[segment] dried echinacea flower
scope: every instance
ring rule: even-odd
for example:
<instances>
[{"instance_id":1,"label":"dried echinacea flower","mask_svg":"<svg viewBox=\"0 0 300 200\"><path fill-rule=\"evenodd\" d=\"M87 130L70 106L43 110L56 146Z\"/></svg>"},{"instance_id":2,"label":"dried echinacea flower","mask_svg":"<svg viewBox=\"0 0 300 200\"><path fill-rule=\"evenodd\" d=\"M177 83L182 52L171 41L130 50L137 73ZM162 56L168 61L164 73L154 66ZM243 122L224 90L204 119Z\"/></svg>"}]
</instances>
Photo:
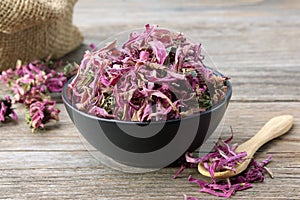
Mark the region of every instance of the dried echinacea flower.
<instances>
[{"instance_id":1,"label":"dried echinacea flower","mask_svg":"<svg viewBox=\"0 0 300 200\"><path fill-rule=\"evenodd\" d=\"M210 153L205 156L198 158L192 157L190 153L186 153L186 163L183 163L181 167L178 171L173 177L174 179L182 173L184 169L190 166L191 167L200 163L205 166L210 173L211 178L211 182L194 178L190 175L187 180L192 183L196 183L200 188L199 192L209 193L215 196L228 198L232 196L236 191L244 190L253 187L252 183L257 182L264 182L265 172L269 173L272 178L274 177L266 167L266 166L270 161L273 155L269 155L268 158L261 162L252 159L246 170L242 173L236 176L230 178L224 179L218 179L218 180L214 177L214 173L219 171L226 170L231 170L235 172L235 168L237 167L239 163L243 161L247 155L246 152L235 153L235 149L239 146L237 144L229 145L229 144L233 137L233 131L232 136L226 140L219 139L218 143L214 146L214 151ZM184 200L197 200L197 198L184 196Z\"/></svg>"},{"instance_id":2,"label":"dried echinacea flower","mask_svg":"<svg viewBox=\"0 0 300 200\"><path fill-rule=\"evenodd\" d=\"M52 100L45 99L42 101L37 101L31 104L28 111L26 113L26 119L27 125L28 123L32 130L32 132L34 132L39 129L44 128L44 125L50 121L50 120L54 120L58 121L59 120L59 116L58 115L60 111L59 109L55 108L56 102Z\"/></svg>"},{"instance_id":3,"label":"dried echinacea flower","mask_svg":"<svg viewBox=\"0 0 300 200\"><path fill-rule=\"evenodd\" d=\"M147 24L142 32L135 32L130 33L127 41L122 43L115 40L98 50L94 45L89 46L93 51L86 51L81 63L77 74L69 86L72 93L68 98L72 98L72 102L76 108L82 111L99 117L108 119L112 118L124 121L138 121L143 122L169 120L178 119L209 110L214 106L223 101L227 90L226 81L228 77L216 75L215 71L209 68L204 65L204 58L202 45L195 43L189 39L182 33L177 33L172 31Z\"/></svg>"},{"instance_id":4,"label":"dried echinacea flower","mask_svg":"<svg viewBox=\"0 0 300 200\"><path fill-rule=\"evenodd\" d=\"M15 93L14 99L16 102L23 103L25 98L30 94L32 90L39 91L40 93L47 94L53 92L61 92L64 84L66 83L67 79L62 72L60 73L57 72L49 66L50 64L45 63L41 61L36 61L26 65L18 64L14 73L14 78L11 79L12 75L8 77L5 73L1 75L3 82L8 83L13 87L14 95ZM9 80L14 80L14 82L12 81L9 82Z\"/></svg>"},{"instance_id":5,"label":"dried echinacea flower","mask_svg":"<svg viewBox=\"0 0 300 200\"><path fill-rule=\"evenodd\" d=\"M5 121L9 118L11 118L15 120L18 120L18 116L17 115L13 109L12 106L12 102L10 96L5 96L4 98L0 98L0 122L4 122Z\"/></svg>"},{"instance_id":6,"label":"dried echinacea flower","mask_svg":"<svg viewBox=\"0 0 300 200\"><path fill-rule=\"evenodd\" d=\"M52 119L58 120L59 109L55 108L55 101L51 100L50 94L53 93L61 92L63 87L67 80L67 76L62 72L57 72L56 69L65 65L67 65L66 69L69 69L69 73L73 73L77 70L77 66L60 61L51 61L49 57L45 60L37 60L27 64L22 64L21 60L17 61L16 68L3 71L0 76L0 80L10 88L13 90L14 95L13 102L16 103L21 103L25 105L28 112L26 117L29 124L33 131L43 128L45 123L46 123ZM8 110L8 115L11 114L13 119L15 117L15 113L5 108L7 107L6 102L1 111L3 114L5 110ZM5 119L4 114L0 119Z\"/></svg>"},{"instance_id":7,"label":"dried echinacea flower","mask_svg":"<svg viewBox=\"0 0 300 200\"><path fill-rule=\"evenodd\" d=\"M236 191L239 191L247 189L253 187L252 183L257 182L263 182L264 180L264 175L266 171L265 169L265 165L269 162L272 156L270 155L268 158L261 162L257 162L257 161L253 159L251 163L249 165L246 171L241 174L231 178L229 178L225 180L217 180L212 178L212 182L207 182L202 180L196 179L191 176L189 176L188 181L194 183L198 184L200 188L199 192L203 192L211 194L215 196L228 198L232 196Z\"/></svg>"}]
</instances>

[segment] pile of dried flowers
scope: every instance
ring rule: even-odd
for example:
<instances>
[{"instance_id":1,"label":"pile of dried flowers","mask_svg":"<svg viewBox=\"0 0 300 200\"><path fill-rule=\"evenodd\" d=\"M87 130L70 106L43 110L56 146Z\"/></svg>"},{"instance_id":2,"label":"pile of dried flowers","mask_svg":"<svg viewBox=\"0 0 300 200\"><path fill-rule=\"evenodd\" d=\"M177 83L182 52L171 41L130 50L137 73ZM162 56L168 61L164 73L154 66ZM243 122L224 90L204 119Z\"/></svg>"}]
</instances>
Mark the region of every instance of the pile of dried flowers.
<instances>
[{"instance_id":1,"label":"pile of dried flowers","mask_svg":"<svg viewBox=\"0 0 300 200\"><path fill-rule=\"evenodd\" d=\"M271 161L272 155L269 155L266 159L261 162L259 162L252 158L251 162L245 171L240 174L230 178L217 180L214 176L214 173L225 170L231 170L234 172L239 163L243 162L247 156L247 152L242 152L236 153L235 151L238 146L237 144L229 145L229 144L233 137L233 133L230 138L226 140L219 139L217 143L214 147L214 151L202 157L198 158L192 157L190 153L186 153L185 157L186 161L181 167L178 171L172 178L177 178L186 168L201 164L210 172L211 182L209 182L195 178L190 175L187 180L192 183L196 183L200 188L199 192L203 192L219 197L223 197L228 198L232 196L235 192L247 189L253 187L252 183L257 182L264 182L265 172L267 172L273 179L273 176L269 169L265 166ZM184 200L197 200L197 198L184 195Z\"/></svg>"},{"instance_id":2,"label":"pile of dried flowers","mask_svg":"<svg viewBox=\"0 0 300 200\"><path fill-rule=\"evenodd\" d=\"M1 101L0 121L4 121L11 113L13 119L17 120L17 117L15 113L11 108L12 103L22 103L26 108L26 120L33 132L44 127L45 124L52 120L58 121L59 117L58 117L60 110L55 107L57 102L51 99L51 93L61 92L64 85L67 81L68 76L64 73L70 73L72 68L70 64L65 68L66 72L56 72L58 67L65 65L62 61L53 62L49 58L45 60L37 60L27 64L22 64L21 61L18 61L15 69L9 69L1 73L0 80L10 88L14 94L12 102L9 97L5 97L5 99Z\"/></svg>"},{"instance_id":3,"label":"pile of dried flowers","mask_svg":"<svg viewBox=\"0 0 300 200\"><path fill-rule=\"evenodd\" d=\"M203 64L204 58L201 44L195 43L186 37L183 33L179 33L147 24L144 30L140 32L134 31L130 33L127 42L119 42L116 39L97 51L95 46L91 46L92 52L87 51L82 60L79 68L78 73L69 85L73 93L67 98L71 99L75 107L84 112L103 118L111 119L112 118L125 121L157 121L177 119L193 115L210 109L224 100L228 89L226 85L227 77L215 74L214 70L207 67Z\"/></svg>"}]
</instances>

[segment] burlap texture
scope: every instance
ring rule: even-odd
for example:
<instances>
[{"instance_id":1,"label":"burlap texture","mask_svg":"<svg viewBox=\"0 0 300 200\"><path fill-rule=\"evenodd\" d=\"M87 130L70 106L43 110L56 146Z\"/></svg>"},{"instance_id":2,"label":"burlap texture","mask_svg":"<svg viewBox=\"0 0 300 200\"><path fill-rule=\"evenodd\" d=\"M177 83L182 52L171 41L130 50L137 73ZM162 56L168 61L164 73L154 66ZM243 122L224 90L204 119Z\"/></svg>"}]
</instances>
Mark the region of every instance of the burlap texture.
<instances>
[{"instance_id":1,"label":"burlap texture","mask_svg":"<svg viewBox=\"0 0 300 200\"><path fill-rule=\"evenodd\" d=\"M76 27L72 23L73 9L74 5L77 0L0 0L0 71L9 68L14 67L18 58L24 62L29 62L37 59L41 59L49 56L50 55L54 58L58 58L73 50L80 45L83 39L82 35Z\"/></svg>"}]
</instances>

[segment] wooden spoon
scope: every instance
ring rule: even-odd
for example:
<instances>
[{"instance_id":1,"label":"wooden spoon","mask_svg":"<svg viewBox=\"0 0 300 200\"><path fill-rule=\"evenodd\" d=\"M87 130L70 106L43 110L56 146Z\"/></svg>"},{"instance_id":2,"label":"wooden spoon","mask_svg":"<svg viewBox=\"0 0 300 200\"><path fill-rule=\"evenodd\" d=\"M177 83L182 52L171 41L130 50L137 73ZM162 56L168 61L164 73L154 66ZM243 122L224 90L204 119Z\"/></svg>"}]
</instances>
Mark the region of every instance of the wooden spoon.
<instances>
[{"instance_id":1,"label":"wooden spoon","mask_svg":"<svg viewBox=\"0 0 300 200\"><path fill-rule=\"evenodd\" d=\"M236 152L241 152L246 151L247 153L246 159L236 167L236 173L230 170L228 170L220 172L215 172L214 174L215 178L228 178L236 175L240 173L246 169L256 151L263 145L269 141L284 134L289 131L293 124L293 116L289 115L282 115L273 118L267 122L257 134L247 141L237 147ZM201 174L205 176L210 177L210 174L204 166L200 163L198 165L198 170Z\"/></svg>"}]
</instances>

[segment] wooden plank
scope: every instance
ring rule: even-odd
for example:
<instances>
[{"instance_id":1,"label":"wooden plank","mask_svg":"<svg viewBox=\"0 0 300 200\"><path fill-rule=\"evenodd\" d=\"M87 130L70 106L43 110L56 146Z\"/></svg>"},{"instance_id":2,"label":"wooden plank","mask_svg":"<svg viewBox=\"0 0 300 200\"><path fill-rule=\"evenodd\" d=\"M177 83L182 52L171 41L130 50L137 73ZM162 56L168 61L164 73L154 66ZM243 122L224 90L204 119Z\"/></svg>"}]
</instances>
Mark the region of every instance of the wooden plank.
<instances>
[{"instance_id":1,"label":"wooden plank","mask_svg":"<svg viewBox=\"0 0 300 200\"><path fill-rule=\"evenodd\" d=\"M195 185L188 183L186 179L189 174L200 177L195 170L189 170L176 180L170 179L178 168L168 168L146 174L127 174L112 170L102 165L89 154L81 144L75 128L72 124L61 104L61 124L42 133L34 134L24 127L22 116L19 124L15 125L8 123L0 127L1 136L0 155L0 186L1 198L16 199L66 199L83 198L112 199L181 199L183 194L193 195L199 198L214 199L214 197L204 194L199 194ZM229 125L233 126L236 136L233 142L243 142L254 134L269 118L281 114L295 114L295 126L288 134L267 144L255 155L258 160L266 158L268 154L273 154L273 161L268 165L275 174L275 179L267 178L263 184L255 184L253 189L237 193L232 199L259 199L263 198L288 199L295 199L299 197L300 172L299 123L299 109L300 103L248 103L232 102L228 108L224 130L224 136L229 136ZM17 110L23 110L19 106ZM288 187L280 187L284 185Z\"/></svg>"},{"instance_id":2,"label":"wooden plank","mask_svg":"<svg viewBox=\"0 0 300 200\"><path fill-rule=\"evenodd\" d=\"M247 68L241 67L234 67L223 69L231 78L232 85L233 89L233 93L232 100L243 101L300 101L300 88L297 80L300 79L300 66L290 67L287 66L283 68L265 67L251 67Z\"/></svg>"},{"instance_id":3,"label":"wooden plank","mask_svg":"<svg viewBox=\"0 0 300 200\"><path fill-rule=\"evenodd\" d=\"M109 1L109 2L93 0L88 0L83 2L79 1L75 7L74 23L83 26L109 25L107 24L132 26L132 25L144 23L148 20L152 22L158 22L166 24L187 24L193 26L198 26L197 22L202 21L209 23L215 23L225 21L238 22L251 21L248 19L264 19L273 18L278 19L282 16L289 17L298 14L299 4L296 0L280 1L266 1L260 0L232 1L226 2L218 0L216 1L186 1L184 2L179 0L171 1L162 1L156 0L149 4L134 0L125 1L121 2L116 0Z\"/></svg>"},{"instance_id":4,"label":"wooden plank","mask_svg":"<svg viewBox=\"0 0 300 200\"><path fill-rule=\"evenodd\" d=\"M44 198L48 199L61 198L73 199L76 197L80 199L86 198L109 199L181 199L183 194L193 195L200 198L211 199L215 199L214 197L204 194L199 194L197 185L187 183L187 177L191 174L197 178L202 178L195 169L191 169L184 172L178 179L174 180L170 177L176 172L177 168L169 168L158 171L145 174L128 174L115 171L93 163L87 166L82 166L79 162L59 167L53 161L53 165L43 166L37 167L35 163L23 168L1 169L0 186L1 198L14 198L27 199ZM299 195L300 174L299 165L292 168L288 166L290 161L283 153L278 159L271 162L269 166L275 175L274 179L267 177L264 183L260 183L254 184L254 188L252 189L237 193L232 199L241 199L278 198L296 199ZM51 158L63 159L67 156L51 153L54 155L49 154ZM78 159L83 158L81 154L74 154ZM300 154L294 154L294 159L299 159ZM29 155L25 153L20 153L20 157ZM48 160L40 159L40 164ZM38 153L35 158L42 158Z\"/></svg>"},{"instance_id":5,"label":"wooden plank","mask_svg":"<svg viewBox=\"0 0 300 200\"><path fill-rule=\"evenodd\" d=\"M165 26L185 33L195 41L202 44L218 68L239 67L247 68L252 67L258 67L262 68L267 67L282 68L299 66L299 54L298 50L300 46L300 40L298 36L300 22L294 21L290 24L287 25L287 21L281 22L270 19L271 20L259 25L260 20L234 24L230 24L227 20L220 23L214 23L204 24L200 21L196 24L201 24L201 27L197 27L186 24L167 24ZM97 44L103 40L117 33L131 29L124 25L119 27L107 24L108 25L100 25L84 27L79 27L85 37L85 44L89 44L92 43ZM140 24L133 27L135 28L142 28L145 24ZM81 54L84 52L84 48L88 49L86 45L83 49L80 50ZM210 65L212 64L207 58L206 62ZM286 31L281 31L283 26L288 26L283 29ZM77 56L82 57L82 55L78 55Z\"/></svg>"},{"instance_id":6,"label":"wooden plank","mask_svg":"<svg viewBox=\"0 0 300 200\"><path fill-rule=\"evenodd\" d=\"M276 2L268 1L233 1L235 3L219 1L190 1L186 2L178 1L155 1L151 5L142 3L138 1L128 1L124 2L114 1L107 3L102 1L90 0L91 1L78 2L74 12L74 22L84 34L87 41L100 41L116 33L133 28L143 27L144 23L152 23L176 29L186 33L193 38L199 39L214 56L217 53L224 55L229 55L227 59L238 58L241 60L255 62L256 56L251 54L261 54L265 58L265 54L275 53L277 60L282 60L282 56L289 56L294 55L298 60L299 39L298 35L300 22L298 9L300 5L295 1L280 1ZM241 58L241 53L244 57L248 55L247 59ZM92 17L98 15L102 17ZM235 55L237 51L239 56ZM290 59L287 63L291 63ZM224 62L224 59L219 60Z\"/></svg>"},{"instance_id":7,"label":"wooden plank","mask_svg":"<svg viewBox=\"0 0 300 200\"><path fill-rule=\"evenodd\" d=\"M102 170L102 173L115 173L117 172L103 165L90 154L86 151L69 151L65 150L60 152L56 151L12 151L0 152L0 156L1 170L18 170L39 169L42 171L46 169L74 169L83 170L88 167L96 167ZM295 172L295 176L299 178L299 172L300 162L299 164L300 152L271 152L267 151L259 151L255 156L256 159L261 160L265 159L269 154L273 154L273 162L270 163L270 167L279 170L278 177L286 177L291 175L292 172ZM175 168L168 168L164 169L166 173L170 173L170 176L179 169L174 167ZM289 169L289 171L284 172L284 170Z\"/></svg>"}]
</instances>

